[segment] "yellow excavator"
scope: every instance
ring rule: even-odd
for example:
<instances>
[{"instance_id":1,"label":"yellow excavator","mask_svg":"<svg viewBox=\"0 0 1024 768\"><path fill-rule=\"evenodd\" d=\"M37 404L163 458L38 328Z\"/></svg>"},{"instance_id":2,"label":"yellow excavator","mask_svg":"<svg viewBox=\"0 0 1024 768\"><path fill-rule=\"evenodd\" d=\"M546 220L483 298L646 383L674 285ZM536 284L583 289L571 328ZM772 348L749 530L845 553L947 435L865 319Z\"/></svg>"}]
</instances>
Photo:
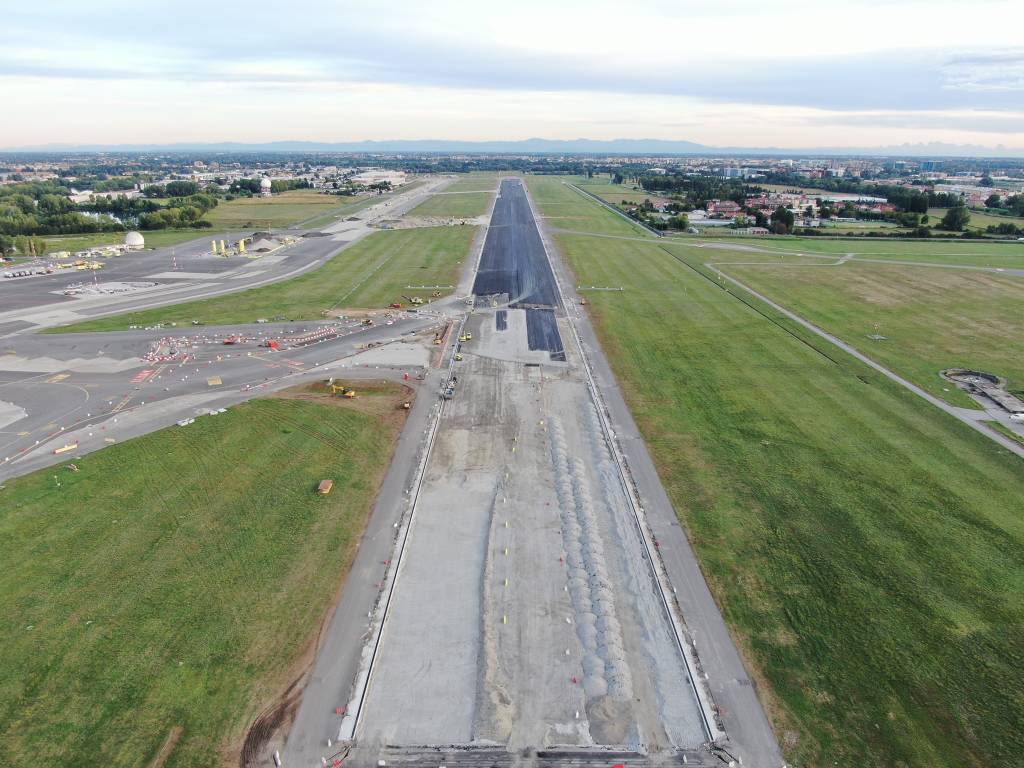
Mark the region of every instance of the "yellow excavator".
<instances>
[{"instance_id":1,"label":"yellow excavator","mask_svg":"<svg viewBox=\"0 0 1024 768\"><path fill-rule=\"evenodd\" d=\"M333 395L340 395L347 398L355 398L357 394L355 390L343 385L339 385L331 383L330 388Z\"/></svg>"}]
</instances>

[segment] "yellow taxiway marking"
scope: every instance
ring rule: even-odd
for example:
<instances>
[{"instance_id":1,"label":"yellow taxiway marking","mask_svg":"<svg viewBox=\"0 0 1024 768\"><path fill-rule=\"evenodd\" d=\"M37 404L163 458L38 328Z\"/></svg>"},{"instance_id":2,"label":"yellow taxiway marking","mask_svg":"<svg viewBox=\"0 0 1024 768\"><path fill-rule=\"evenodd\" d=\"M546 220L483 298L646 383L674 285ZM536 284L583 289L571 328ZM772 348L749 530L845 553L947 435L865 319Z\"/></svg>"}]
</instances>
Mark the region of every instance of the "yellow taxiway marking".
<instances>
[{"instance_id":1,"label":"yellow taxiway marking","mask_svg":"<svg viewBox=\"0 0 1024 768\"><path fill-rule=\"evenodd\" d=\"M46 383L54 384L59 383L70 377L70 373L60 373L46 379Z\"/></svg>"}]
</instances>

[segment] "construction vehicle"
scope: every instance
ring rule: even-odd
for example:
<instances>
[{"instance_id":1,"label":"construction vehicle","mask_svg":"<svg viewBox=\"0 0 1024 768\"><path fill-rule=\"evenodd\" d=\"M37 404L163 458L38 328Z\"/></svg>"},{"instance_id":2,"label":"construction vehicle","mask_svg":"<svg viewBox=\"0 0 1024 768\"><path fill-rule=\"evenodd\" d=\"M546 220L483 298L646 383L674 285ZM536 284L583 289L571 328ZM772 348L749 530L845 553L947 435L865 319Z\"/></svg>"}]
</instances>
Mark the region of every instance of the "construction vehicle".
<instances>
[{"instance_id":1,"label":"construction vehicle","mask_svg":"<svg viewBox=\"0 0 1024 768\"><path fill-rule=\"evenodd\" d=\"M411 403L410 401L406 401L401 404L401 409L406 410L410 410L411 408Z\"/></svg>"},{"instance_id":2,"label":"construction vehicle","mask_svg":"<svg viewBox=\"0 0 1024 768\"><path fill-rule=\"evenodd\" d=\"M581 297L580 300L580 305L585 306L589 303L587 298L585 297Z\"/></svg>"},{"instance_id":3,"label":"construction vehicle","mask_svg":"<svg viewBox=\"0 0 1024 768\"><path fill-rule=\"evenodd\" d=\"M425 302L423 299L417 296L412 297L403 295L402 298L406 299L410 304L415 305L421 305Z\"/></svg>"},{"instance_id":4,"label":"construction vehicle","mask_svg":"<svg viewBox=\"0 0 1024 768\"><path fill-rule=\"evenodd\" d=\"M441 345L442 343L444 334L441 332L436 332L433 341L433 345Z\"/></svg>"},{"instance_id":5,"label":"construction vehicle","mask_svg":"<svg viewBox=\"0 0 1024 768\"><path fill-rule=\"evenodd\" d=\"M277 340L271 339L266 339L261 345L272 350L279 350L279 344Z\"/></svg>"},{"instance_id":6,"label":"construction vehicle","mask_svg":"<svg viewBox=\"0 0 1024 768\"><path fill-rule=\"evenodd\" d=\"M397 302L392 302L389 306L389 308L396 309L402 309L403 305L401 303Z\"/></svg>"},{"instance_id":7,"label":"construction vehicle","mask_svg":"<svg viewBox=\"0 0 1024 768\"><path fill-rule=\"evenodd\" d=\"M468 332L463 332L459 337L459 342L467 342L472 340L472 334Z\"/></svg>"},{"instance_id":8,"label":"construction vehicle","mask_svg":"<svg viewBox=\"0 0 1024 768\"><path fill-rule=\"evenodd\" d=\"M235 336L228 336L223 340L223 345L233 345L239 342L241 340Z\"/></svg>"},{"instance_id":9,"label":"construction vehicle","mask_svg":"<svg viewBox=\"0 0 1024 768\"><path fill-rule=\"evenodd\" d=\"M432 296L433 298L437 298L441 297L441 293L442 292L434 290L436 291L433 291Z\"/></svg>"},{"instance_id":10,"label":"construction vehicle","mask_svg":"<svg viewBox=\"0 0 1024 768\"><path fill-rule=\"evenodd\" d=\"M456 353L454 356L454 360L457 361L462 361L464 356L460 353Z\"/></svg>"},{"instance_id":11,"label":"construction vehicle","mask_svg":"<svg viewBox=\"0 0 1024 768\"><path fill-rule=\"evenodd\" d=\"M363 319L361 324L365 326L371 326L374 324L372 319L370 318L367 318Z\"/></svg>"},{"instance_id":12,"label":"construction vehicle","mask_svg":"<svg viewBox=\"0 0 1024 768\"><path fill-rule=\"evenodd\" d=\"M340 393L342 397L351 398L356 398L356 391L346 386L331 383L329 384L332 394L337 395Z\"/></svg>"}]
</instances>

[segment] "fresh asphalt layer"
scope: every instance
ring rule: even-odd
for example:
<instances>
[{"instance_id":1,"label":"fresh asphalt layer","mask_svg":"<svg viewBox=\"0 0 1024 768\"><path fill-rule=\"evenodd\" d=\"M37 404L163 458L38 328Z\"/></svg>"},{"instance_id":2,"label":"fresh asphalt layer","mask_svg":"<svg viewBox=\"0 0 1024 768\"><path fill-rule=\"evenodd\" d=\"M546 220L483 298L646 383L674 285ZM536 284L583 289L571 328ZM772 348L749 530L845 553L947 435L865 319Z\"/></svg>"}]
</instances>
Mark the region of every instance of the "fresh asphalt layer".
<instances>
[{"instance_id":1,"label":"fresh asphalt layer","mask_svg":"<svg viewBox=\"0 0 1024 768\"><path fill-rule=\"evenodd\" d=\"M531 350L552 352L552 360L565 361L564 349L553 311L561 307L550 263L545 254L539 231L522 183L516 179L506 179L501 182L501 194L496 200L473 290L475 295L484 299L484 307L499 296L509 307L526 309L528 345Z\"/></svg>"}]
</instances>

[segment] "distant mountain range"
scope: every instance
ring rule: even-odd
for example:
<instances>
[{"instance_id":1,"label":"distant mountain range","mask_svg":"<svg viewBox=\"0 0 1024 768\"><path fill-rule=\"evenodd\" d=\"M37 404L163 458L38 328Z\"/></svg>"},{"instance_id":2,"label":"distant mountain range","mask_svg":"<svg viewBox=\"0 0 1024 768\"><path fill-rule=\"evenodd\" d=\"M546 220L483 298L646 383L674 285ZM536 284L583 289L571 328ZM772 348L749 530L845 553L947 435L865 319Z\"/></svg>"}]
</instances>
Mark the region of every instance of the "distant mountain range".
<instances>
[{"instance_id":1,"label":"distant mountain range","mask_svg":"<svg viewBox=\"0 0 1024 768\"><path fill-rule=\"evenodd\" d=\"M551 154L650 155L815 156L978 157L1024 158L1024 147L1014 147L928 143L865 147L792 148L715 147L686 141L646 139L593 140L589 139L557 140L532 138L523 140L499 141L425 140L398 140L339 142L279 141L260 143L229 142L152 144L49 144L7 148L7 152L302 152L407 153Z\"/></svg>"}]
</instances>

